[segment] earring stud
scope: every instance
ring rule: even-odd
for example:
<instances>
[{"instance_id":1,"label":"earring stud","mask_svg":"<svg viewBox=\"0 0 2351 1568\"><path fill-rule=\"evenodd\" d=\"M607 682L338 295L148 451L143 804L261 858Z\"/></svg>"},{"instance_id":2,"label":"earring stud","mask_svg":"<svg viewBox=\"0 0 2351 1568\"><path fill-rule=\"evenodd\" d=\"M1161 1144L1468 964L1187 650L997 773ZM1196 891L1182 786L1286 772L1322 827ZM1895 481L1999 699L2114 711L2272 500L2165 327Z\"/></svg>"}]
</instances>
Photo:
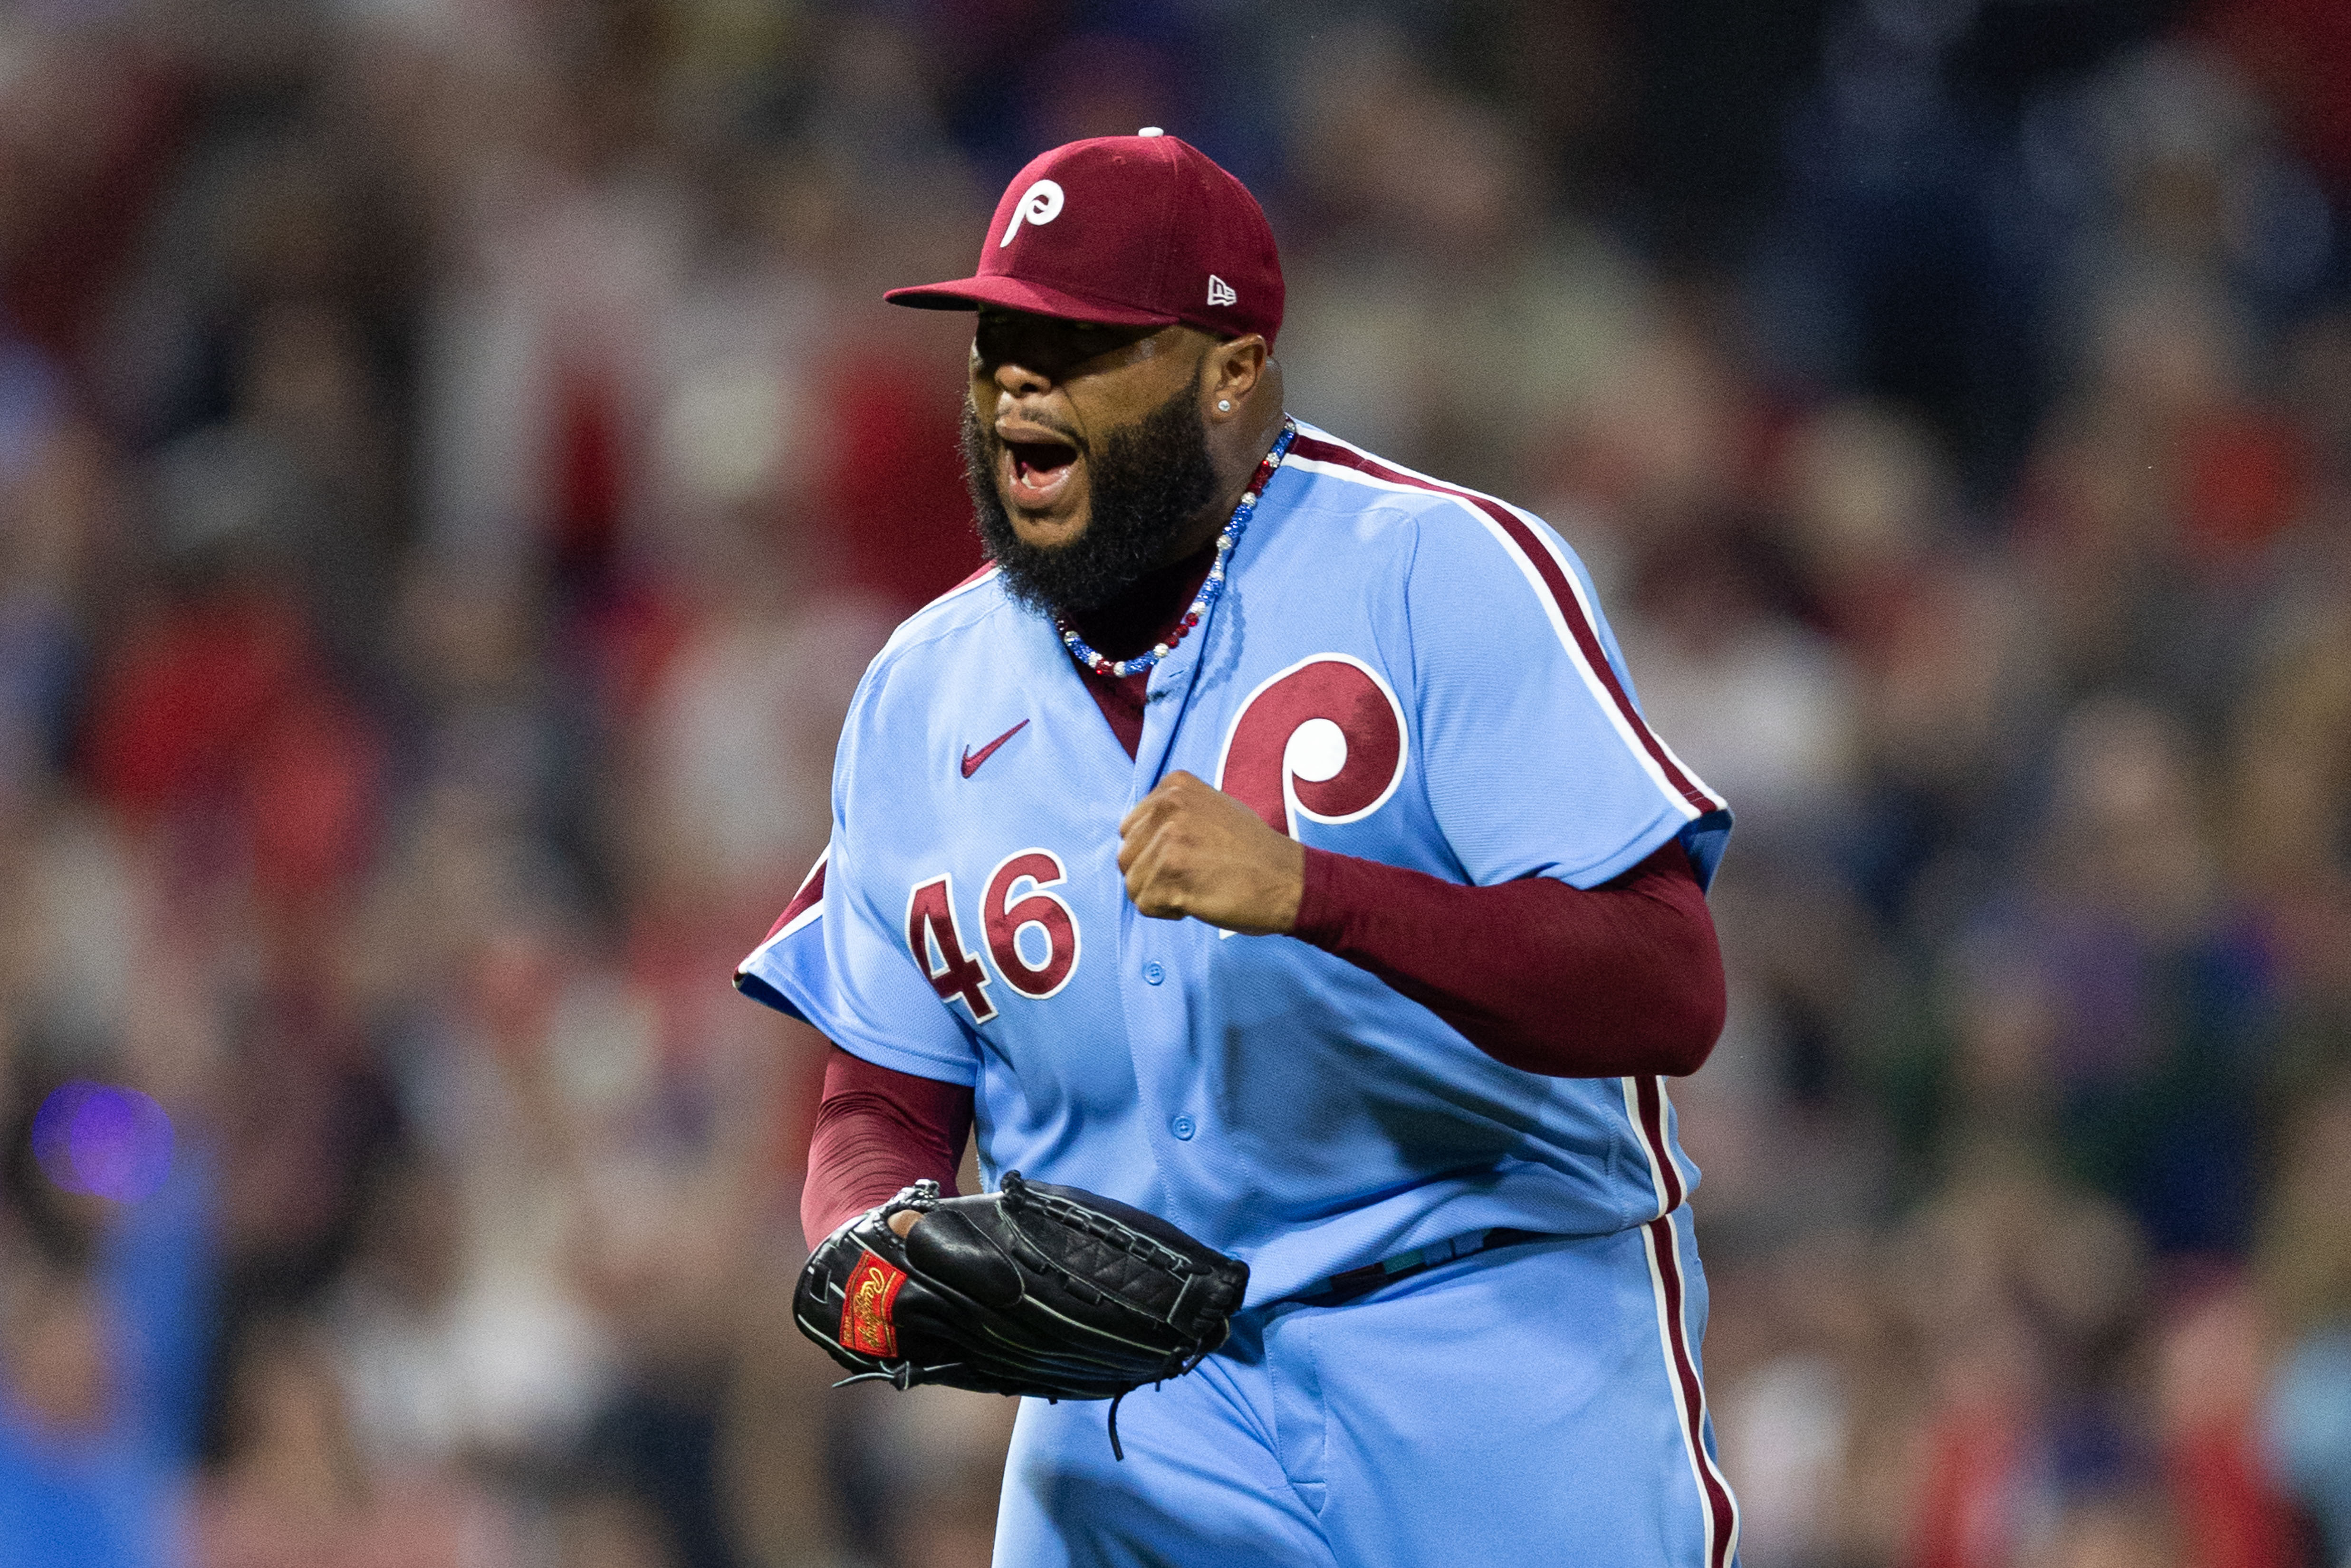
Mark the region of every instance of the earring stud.
<instances>
[{"instance_id":1,"label":"earring stud","mask_svg":"<svg viewBox=\"0 0 2351 1568\"><path fill-rule=\"evenodd\" d=\"M1219 400L1217 406L1220 412L1229 412L1231 407L1229 400Z\"/></svg>"}]
</instances>

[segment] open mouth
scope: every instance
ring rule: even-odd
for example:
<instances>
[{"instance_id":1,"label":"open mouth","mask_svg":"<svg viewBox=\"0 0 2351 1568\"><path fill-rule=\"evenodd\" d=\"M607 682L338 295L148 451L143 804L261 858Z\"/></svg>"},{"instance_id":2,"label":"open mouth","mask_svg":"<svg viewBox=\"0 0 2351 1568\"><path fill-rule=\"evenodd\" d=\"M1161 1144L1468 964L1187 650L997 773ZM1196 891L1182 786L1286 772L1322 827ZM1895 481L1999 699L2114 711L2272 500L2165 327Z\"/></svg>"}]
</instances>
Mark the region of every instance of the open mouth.
<instances>
[{"instance_id":1,"label":"open mouth","mask_svg":"<svg viewBox=\"0 0 2351 1568\"><path fill-rule=\"evenodd\" d=\"M1025 508L1047 507L1063 491L1073 470L1078 454L1072 445L1058 441L1006 440L1004 445L1008 500Z\"/></svg>"}]
</instances>

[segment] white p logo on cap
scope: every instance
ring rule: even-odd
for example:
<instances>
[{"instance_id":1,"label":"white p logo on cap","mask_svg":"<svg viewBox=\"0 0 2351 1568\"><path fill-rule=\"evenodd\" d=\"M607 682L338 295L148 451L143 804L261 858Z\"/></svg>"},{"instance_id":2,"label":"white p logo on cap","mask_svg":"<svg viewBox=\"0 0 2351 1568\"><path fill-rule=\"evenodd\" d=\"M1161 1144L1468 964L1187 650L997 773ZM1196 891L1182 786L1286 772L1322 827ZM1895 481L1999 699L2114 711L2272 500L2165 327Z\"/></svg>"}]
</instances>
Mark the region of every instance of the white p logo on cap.
<instances>
[{"instance_id":1,"label":"white p logo on cap","mask_svg":"<svg viewBox=\"0 0 2351 1568\"><path fill-rule=\"evenodd\" d=\"M1012 218L999 242L999 248L1008 246L1024 222L1036 225L1050 223L1060 213L1064 204L1064 193L1058 183L1050 179L1040 179L1030 185L1017 203Z\"/></svg>"}]
</instances>

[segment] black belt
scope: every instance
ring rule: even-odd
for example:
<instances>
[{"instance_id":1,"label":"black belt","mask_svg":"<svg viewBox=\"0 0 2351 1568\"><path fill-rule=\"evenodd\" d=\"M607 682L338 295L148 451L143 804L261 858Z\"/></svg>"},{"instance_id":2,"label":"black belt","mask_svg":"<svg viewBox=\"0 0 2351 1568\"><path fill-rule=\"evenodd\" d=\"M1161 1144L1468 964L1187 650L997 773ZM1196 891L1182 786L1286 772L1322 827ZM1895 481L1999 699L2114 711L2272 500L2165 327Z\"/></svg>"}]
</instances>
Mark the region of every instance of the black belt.
<instances>
[{"instance_id":1,"label":"black belt","mask_svg":"<svg viewBox=\"0 0 2351 1568\"><path fill-rule=\"evenodd\" d=\"M1505 1228L1471 1232L1392 1256L1376 1262L1325 1278L1294 1299L1310 1305L1323 1306L1342 1304L1396 1281L1444 1263L1488 1250L1554 1239L1551 1234Z\"/></svg>"}]
</instances>

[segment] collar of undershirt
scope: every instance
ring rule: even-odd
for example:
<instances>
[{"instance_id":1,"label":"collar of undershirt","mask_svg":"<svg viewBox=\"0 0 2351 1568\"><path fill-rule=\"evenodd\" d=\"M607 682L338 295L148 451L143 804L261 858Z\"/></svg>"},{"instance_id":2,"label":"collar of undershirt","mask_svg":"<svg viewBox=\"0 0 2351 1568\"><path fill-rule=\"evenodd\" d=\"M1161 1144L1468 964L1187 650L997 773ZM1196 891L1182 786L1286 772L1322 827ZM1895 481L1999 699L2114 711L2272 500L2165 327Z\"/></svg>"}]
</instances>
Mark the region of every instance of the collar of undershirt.
<instances>
[{"instance_id":1,"label":"collar of undershirt","mask_svg":"<svg viewBox=\"0 0 2351 1568\"><path fill-rule=\"evenodd\" d=\"M1069 614L1068 619L1089 645L1108 658L1120 661L1141 653L1169 635L1203 585L1215 559L1217 549L1213 540L1191 555L1144 575L1115 598L1094 609Z\"/></svg>"}]
</instances>

